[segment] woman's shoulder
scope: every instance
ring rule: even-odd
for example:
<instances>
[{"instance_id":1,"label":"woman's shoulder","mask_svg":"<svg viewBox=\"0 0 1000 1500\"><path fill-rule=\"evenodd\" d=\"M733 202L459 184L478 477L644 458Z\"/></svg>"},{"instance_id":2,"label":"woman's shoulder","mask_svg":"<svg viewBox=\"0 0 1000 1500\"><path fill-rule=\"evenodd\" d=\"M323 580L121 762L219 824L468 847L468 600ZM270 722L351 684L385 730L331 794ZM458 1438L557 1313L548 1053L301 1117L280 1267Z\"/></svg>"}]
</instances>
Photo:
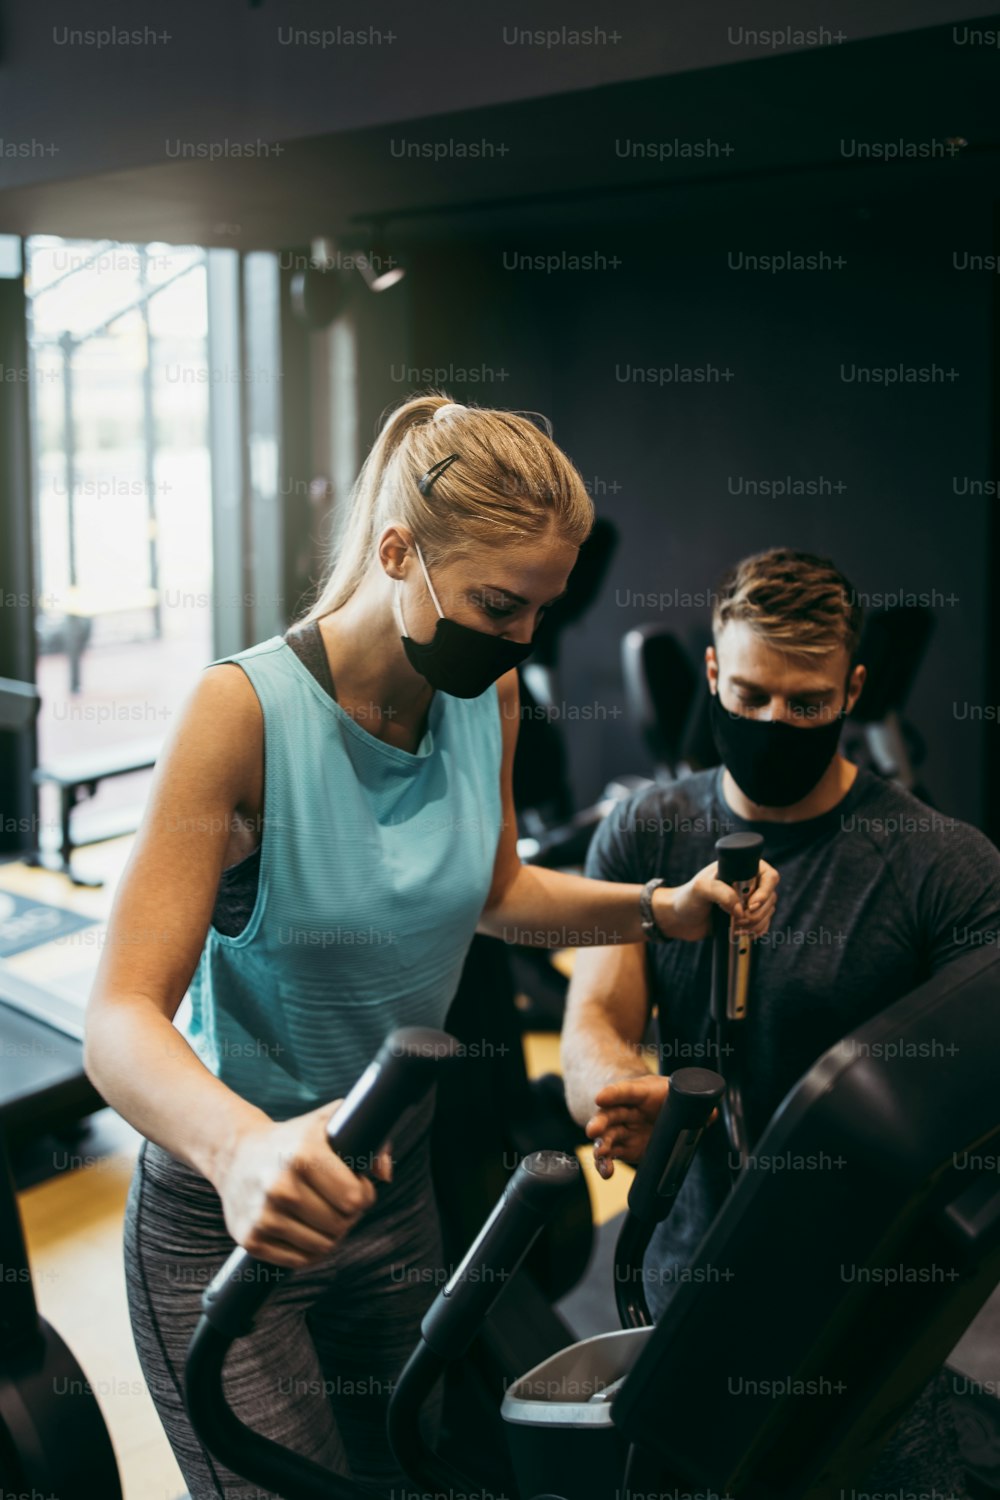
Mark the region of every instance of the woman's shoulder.
<instances>
[{"instance_id":1,"label":"woman's shoulder","mask_svg":"<svg viewBox=\"0 0 1000 1500\"><path fill-rule=\"evenodd\" d=\"M264 721L260 700L249 678L236 662L218 662L203 669L180 709L173 738L175 755L180 753L190 766L195 759L211 783L221 778L234 797L234 805L252 795L259 781L263 755Z\"/></svg>"}]
</instances>

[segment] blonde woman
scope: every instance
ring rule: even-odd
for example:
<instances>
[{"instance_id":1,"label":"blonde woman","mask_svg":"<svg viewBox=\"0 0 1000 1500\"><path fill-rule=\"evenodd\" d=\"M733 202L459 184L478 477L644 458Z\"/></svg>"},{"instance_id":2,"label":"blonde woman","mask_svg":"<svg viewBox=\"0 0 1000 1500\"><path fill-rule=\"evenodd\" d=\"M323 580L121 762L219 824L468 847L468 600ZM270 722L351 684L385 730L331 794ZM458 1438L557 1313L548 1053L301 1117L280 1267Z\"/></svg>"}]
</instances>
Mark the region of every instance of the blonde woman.
<instances>
[{"instance_id":1,"label":"blonde woman","mask_svg":"<svg viewBox=\"0 0 1000 1500\"><path fill-rule=\"evenodd\" d=\"M543 611L561 594L594 515L574 465L530 419L507 411L463 407L436 393L407 401L387 419L361 471L328 577L310 611L289 631L210 665L189 696L158 763L148 807L118 891L87 1020L86 1069L102 1095L145 1136L127 1203L125 1250L131 1318L144 1373L192 1497L258 1495L203 1451L182 1408L182 1364L203 1289L237 1242L258 1257L294 1269L225 1366L232 1405L247 1424L329 1466L384 1485L401 1481L383 1434L388 1396L440 1279L440 1242L428 1157L428 1109L421 1109L367 1176L357 1176L327 1148L324 1123L394 1026L443 1024L474 932L521 941L559 925L569 942L638 944L653 936L696 940L707 932L712 903L734 908L733 893L713 880L713 866L677 888L601 882L520 864L510 778L519 714L516 671ZM735 913L755 934L766 930L774 904L774 873L768 870L750 911ZM182 1034L172 1020L189 988L193 1009Z\"/></svg>"}]
</instances>

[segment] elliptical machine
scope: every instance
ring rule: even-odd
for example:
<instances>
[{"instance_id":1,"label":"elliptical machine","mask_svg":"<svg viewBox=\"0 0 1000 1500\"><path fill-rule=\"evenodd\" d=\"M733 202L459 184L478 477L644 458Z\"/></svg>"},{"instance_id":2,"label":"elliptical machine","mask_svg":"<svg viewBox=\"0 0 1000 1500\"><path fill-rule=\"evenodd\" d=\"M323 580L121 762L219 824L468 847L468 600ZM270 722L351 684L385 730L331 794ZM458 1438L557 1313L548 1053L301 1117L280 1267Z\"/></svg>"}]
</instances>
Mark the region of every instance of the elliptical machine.
<instances>
[{"instance_id":1,"label":"elliptical machine","mask_svg":"<svg viewBox=\"0 0 1000 1500\"><path fill-rule=\"evenodd\" d=\"M622 1330L574 1344L531 1368L509 1388L502 1407L515 1485L503 1493L521 1500L608 1500L692 1490L743 1500L837 1500L867 1475L898 1423L1000 1282L1000 1194L995 1173L1000 1129L995 1060L1000 1054L1000 955L989 949L968 954L826 1052L778 1108L656 1326L645 1321L642 1259L652 1225L668 1211L721 1090L721 1079L698 1069L690 1092L678 1072L630 1193L630 1213L619 1241L615 1280ZM420 1427L420 1407L444 1369L464 1356L493 1304L580 1168L565 1152L538 1152L525 1159L421 1326L422 1338L394 1391L387 1423L391 1446L423 1498L477 1491L478 1479L428 1447ZM205 1295L186 1370L186 1408L202 1442L228 1466L289 1500L384 1500L380 1492L332 1474L251 1431L230 1410L222 1386L222 1361L283 1272L236 1251ZM393 1037L329 1125L331 1145L344 1155L368 1158L389 1133L395 1117L460 1050L444 1034L416 1032ZM719 1024L740 1023L738 953ZM694 1120L677 1115L686 1091L694 1095ZM829 1170L776 1170L794 1163L829 1163Z\"/></svg>"},{"instance_id":2,"label":"elliptical machine","mask_svg":"<svg viewBox=\"0 0 1000 1500\"><path fill-rule=\"evenodd\" d=\"M953 964L830 1049L788 1095L758 1142L659 1322L583 1340L525 1373L507 1392L504 1414L519 1500L625 1500L631 1495L694 1490L746 1500L835 1500L867 1474L896 1425L1000 1281L1000 1195L993 1166L1000 1143L1000 1100L995 1087L995 1058L1000 1050L1000 954L980 950ZM540 1153L522 1163L475 1242L423 1321L422 1340L397 1384L390 1407L389 1437L398 1459L426 1497L474 1492L478 1482L429 1449L418 1424L421 1403L448 1362L461 1357L504 1274L511 1275L579 1164L564 1153ZM202 1442L232 1469L292 1500L384 1500L380 1492L338 1476L252 1432L230 1409L220 1377L228 1345L246 1333L282 1268L256 1264L238 1249L203 1297L203 1317L190 1346L185 1383L187 1410ZM395 1117L457 1049L443 1034L416 1032L393 1037L330 1124L331 1141L342 1154L368 1156L386 1138ZM667 1140L658 1128L633 1183L630 1211L641 1215L644 1181L659 1213L704 1126ZM618 1251L625 1285L643 1284L638 1252L644 1230ZM829 1171L780 1172L776 1163L832 1162ZM696 1091L702 1110L716 1095L703 1083Z\"/></svg>"},{"instance_id":3,"label":"elliptical machine","mask_svg":"<svg viewBox=\"0 0 1000 1500\"><path fill-rule=\"evenodd\" d=\"M431 1449L420 1427L421 1408L450 1365L463 1359L500 1296L563 1199L580 1178L578 1160L562 1151L535 1151L519 1164L474 1242L422 1321L421 1341L399 1377L389 1405L388 1436L397 1460L425 1494L449 1497L468 1492L471 1478L445 1454ZM223 1389L222 1369L230 1344L251 1332L256 1314L289 1270L256 1259L237 1247L204 1294L201 1318L190 1343L185 1374L185 1401L193 1427L210 1451L233 1471L292 1500L375 1500L376 1491L328 1470L252 1430L232 1411ZM677 1071L634 1183L616 1253L616 1296L623 1328L642 1337L621 1345L616 1359L602 1362L601 1391L622 1380L652 1326L644 1289L643 1256L655 1226L668 1215L705 1129L724 1091L724 1080L706 1069L690 1068ZM371 1161L400 1114L430 1091L441 1068L456 1066L463 1047L445 1032L407 1027L392 1034L326 1128L331 1148L346 1161ZM614 1435L602 1466L609 1478L628 1454Z\"/></svg>"}]
</instances>

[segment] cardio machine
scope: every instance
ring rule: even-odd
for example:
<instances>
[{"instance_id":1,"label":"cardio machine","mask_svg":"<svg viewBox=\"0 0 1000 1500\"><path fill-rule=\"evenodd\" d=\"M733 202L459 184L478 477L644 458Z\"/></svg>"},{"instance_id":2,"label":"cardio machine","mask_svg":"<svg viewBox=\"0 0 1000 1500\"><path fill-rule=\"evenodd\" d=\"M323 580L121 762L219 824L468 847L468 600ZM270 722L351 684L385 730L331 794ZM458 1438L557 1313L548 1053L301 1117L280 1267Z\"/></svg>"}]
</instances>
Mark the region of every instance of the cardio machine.
<instances>
[{"instance_id":1,"label":"cardio machine","mask_svg":"<svg viewBox=\"0 0 1000 1500\"><path fill-rule=\"evenodd\" d=\"M641 1254L653 1224L666 1215L722 1082L699 1069L690 1089L677 1074L676 1111L664 1110L633 1185L616 1270L623 1329L575 1344L529 1371L506 1392L503 1413L518 1500L613 1500L686 1491L762 1500L836 1500L863 1479L901 1419L1000 1280L1000 1096L995 1086L995 1060L1000 1051L1000 955L988 948L965 956L829 1049L791 1091L760 1138L659 1323L650 1326L643 1309ZM419 1425L421 1404L448 1363L462 1357L505 1276L512 1275L579 1164L565 1153L537 1153L519 1166L486 1224L424 1319L421 1341L396 1385L389 1414L389 1441L422 1496L476 1493L478 1481L430 1449ZM202 1441L226 1466L288 1499L378 1500L380 1492L333 1474L251 1431L230 1409L220 1373L230 1343L250 1331L255 1313L283 1273L236 1250L203 1297L203 1315L189 1349L185 1383L187 1410ZM438 1068L459 1066L451 1039L439 1032L395 1034L329 1124L331 1145L348 1159L366 1156L386 1138L397 1115L431 1084Z\"/></svg>"}]
</instances>

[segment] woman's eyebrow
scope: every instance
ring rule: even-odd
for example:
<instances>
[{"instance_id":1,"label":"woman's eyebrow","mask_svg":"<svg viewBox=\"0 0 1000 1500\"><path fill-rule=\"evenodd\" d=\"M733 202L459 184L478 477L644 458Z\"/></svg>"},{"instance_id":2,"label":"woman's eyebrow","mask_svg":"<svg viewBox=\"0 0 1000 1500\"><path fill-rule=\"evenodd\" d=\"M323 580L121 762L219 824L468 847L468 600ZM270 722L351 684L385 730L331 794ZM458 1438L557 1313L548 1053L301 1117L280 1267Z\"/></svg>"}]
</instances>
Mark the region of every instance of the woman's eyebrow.
<instances>
[{"instance_id":1,"label":"woman's eyebrow","mask_svg":"<svg viewBox=\"0 0 1000 1500\"><path fill-rule=\"evenodd\" d=\"M507 597L523 605L527 605L530 601L511 590L502 586L492 585L484 585L484 590L491 590L497 593L503 594ZM569 591L567 586L547 603L551 605L567 595Z\"/></svg>"}]
</instances>

